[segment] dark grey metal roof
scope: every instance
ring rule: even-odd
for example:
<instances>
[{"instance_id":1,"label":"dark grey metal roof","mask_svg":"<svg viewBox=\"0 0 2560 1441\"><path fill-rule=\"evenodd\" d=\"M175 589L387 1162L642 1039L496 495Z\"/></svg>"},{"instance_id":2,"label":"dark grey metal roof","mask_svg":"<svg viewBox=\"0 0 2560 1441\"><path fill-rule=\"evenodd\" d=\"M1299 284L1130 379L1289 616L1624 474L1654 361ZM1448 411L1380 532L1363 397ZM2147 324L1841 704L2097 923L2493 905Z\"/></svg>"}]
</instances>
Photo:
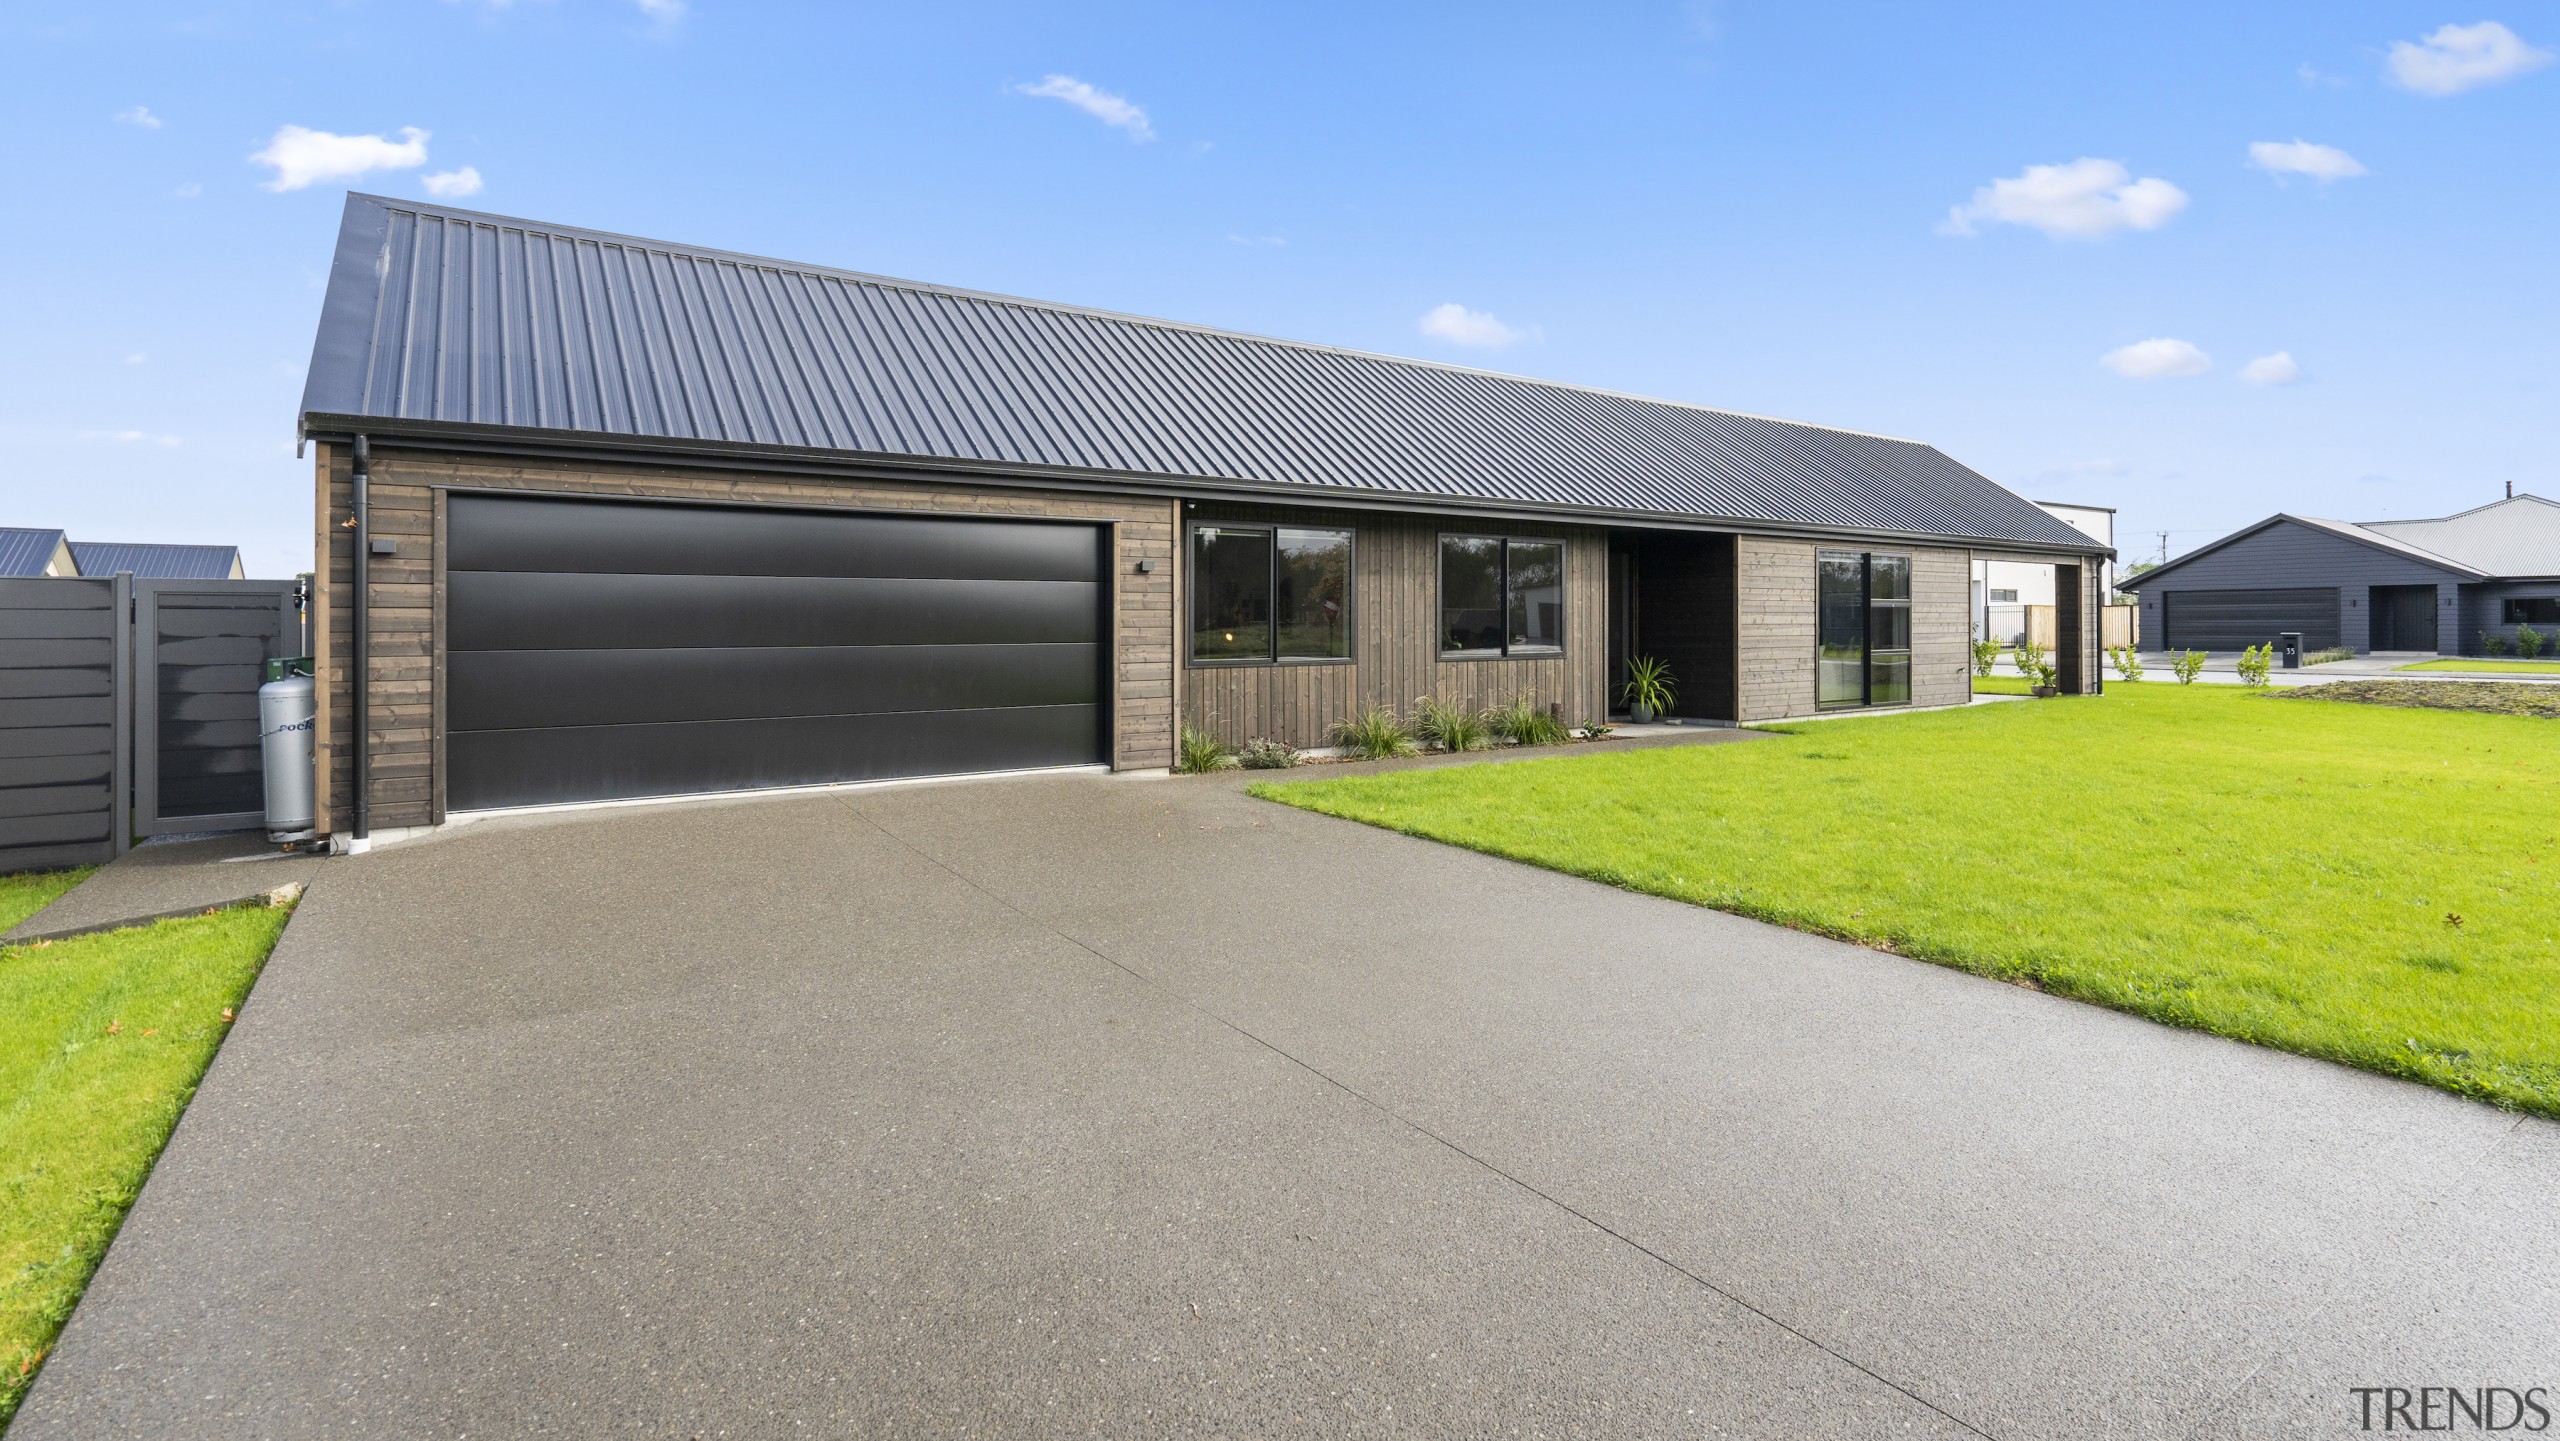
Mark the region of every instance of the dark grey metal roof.
<instances>
[{"instance_id":1,"label":"dark grey metal roof","mask_svg":"<svg viewBox=\"0 0 2560 1441\"><path fill-rule=\"evenodd\" d=\"M129 571L140 579L218 579L234 577L239 571L239 551L234 546L87 542L74 540L69 543L82 575L101 576Z\"/></svg>"},{"instance_id":2,"label":"dark grey metal roof","mask_svg":"<svg viewBox=\"0 0 2560 1441\"><path fill-rule=\"evenodd\" d=\"M1498 505L1574 512L1945 536L2089 552L2092 541L1996 483L1922 443L1473 370L730 254L364 195L349 196L302 407L303 431L467 427L1024 468L1215 488Z\"/></svg>"},{"instance_id":3,"label":"dark grey metal roof","mask_svg":"<svg viewBox=\"0 0 2560 1441\"><path fill-rule=\"evenodd\" d=\"M45 575L63 541L64 533L59 529L0 528L0 577L35 577Z\"/></svg>"},{"instance_id":4,"label":"dark grey metal roof","mask_svg":"<svg viewBox=\"0 0 2560 1441\"><path fill-rule=\"evenodd\" d=\"M2114 584L2118 590L2139 591L2195 561L2279 525L2301 526L2437 568L2463 579L2484 579L2485 573L2454 559L2350 522L2279 513L2148 570L2118 577Z\"/></svg>"}]
</instances>

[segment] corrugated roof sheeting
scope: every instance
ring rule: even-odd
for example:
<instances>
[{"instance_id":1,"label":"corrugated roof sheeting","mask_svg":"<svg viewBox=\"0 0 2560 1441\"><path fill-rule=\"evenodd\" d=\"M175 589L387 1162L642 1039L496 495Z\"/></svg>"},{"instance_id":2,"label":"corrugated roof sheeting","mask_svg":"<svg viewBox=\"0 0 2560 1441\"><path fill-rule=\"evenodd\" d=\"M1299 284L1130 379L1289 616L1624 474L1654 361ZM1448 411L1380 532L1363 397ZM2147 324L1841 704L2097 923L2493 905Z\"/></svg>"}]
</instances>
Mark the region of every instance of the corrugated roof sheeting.
<instances>
[{"instance_id":1,"label":"corrugated roof sheeting","mask_svg":"<svg viewBox=\"0 0 2560 1441\"><path fill-rule=\"evenodd\" d=\"M2363 528L2461 563L2489 576L2560 576L2560 505L2532 494L2519 494L2451 517L2420 520L2365 522Z\"/></svg>"},{"instance_id":2,"label":"corrugated roof sheeting","mask_svg":"<svg viewBox=\"0 0 2560 1441\"><path fill-rule=\"evenodd\" d=\"M0 577L38 577L46 574L63 542L64 532L58 529L0 528Z\"/></svg>"},{"instance_id":3,"label":"corrugated roof sheeting","mask_svg":"<svg viewBox=\"0 0 2560 1441\"><path fill-rule=\"evenodd\" d=\"M239 567L239 555L236 546L86 542L74 540L69 543L83 576L104 576L127 571L142 579L218 579L234 577Z\"/></svg>"},{"instance_id":4,"label":"corrugated roof sheeting","mask_svg":"<svg viewBox=\"0 0 2560 1441\"><path fill-rule=\"evenodd\" d=\"M1166 478L1907 532L2085 547L2086 537L1928 445L1450 367L741 257L362 196L351 196L305 397L303 414L439 422L1136 474Z\"/></svg>"}]
</instances>

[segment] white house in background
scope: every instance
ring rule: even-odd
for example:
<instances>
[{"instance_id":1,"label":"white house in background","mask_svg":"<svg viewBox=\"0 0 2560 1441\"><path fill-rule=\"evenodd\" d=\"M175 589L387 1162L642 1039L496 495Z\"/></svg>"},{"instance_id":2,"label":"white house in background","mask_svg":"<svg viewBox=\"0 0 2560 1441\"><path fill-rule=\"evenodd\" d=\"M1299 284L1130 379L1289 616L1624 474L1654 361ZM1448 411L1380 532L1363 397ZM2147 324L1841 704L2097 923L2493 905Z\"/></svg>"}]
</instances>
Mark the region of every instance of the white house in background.
<instances>
[{"instance_id":1,"label":"white house in background","mask_svg":"<svg viewBox=\"0 0 2560 1441\"><path fill-rule=\"evenodd\" d=\"M2026 631L2028 606L2052 606L2055 602L2055 575L2053 565L1979 558L1973 560L1972 575L1975 634L2013 643ZM2109 507L2053 502L2035 502L2040 508L2072 528L2112 548L2115 510ZM2113 595L2112 562L2100 558L2100 595Z\"/></svg>"}]
</instances>

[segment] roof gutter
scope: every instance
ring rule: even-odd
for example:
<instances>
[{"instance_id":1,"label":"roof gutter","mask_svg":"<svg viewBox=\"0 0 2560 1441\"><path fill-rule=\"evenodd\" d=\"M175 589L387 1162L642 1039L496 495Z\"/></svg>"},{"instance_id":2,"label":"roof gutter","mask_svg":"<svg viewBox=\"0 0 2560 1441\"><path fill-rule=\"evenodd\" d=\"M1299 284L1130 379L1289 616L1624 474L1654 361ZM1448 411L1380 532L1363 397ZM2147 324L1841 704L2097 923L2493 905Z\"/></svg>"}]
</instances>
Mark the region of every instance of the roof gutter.
<instances>
[{"instance_id":1,"label":"roof gutter","mask_svg":"<svg viewBox=\"0 0 2560 1441\"><path fill-rule=\"evenodd\" d=\"M1224 478L1195 478L947 458L702 441L652 436L603 436L581 432L540 431L428 421L383 421L378 418L314 414L303 417L304 433L313 439L342 440L364 432L439 450L570 460L760 471L858 479L960 477L973 483L1174 499L1259 501L1407 513L1464 513L1680 531L1786 536L1801 539L1882 538L1916 545L2025 552L2067 559L2096 554L2114 559L2118 552L2084 537L2078 543L1902 530L1884 526L1827 525L1743 517L1686 516L1565 503L1491 500L1457 495L1382 495L1376 491Z\"/></svg>"}]
</instances>

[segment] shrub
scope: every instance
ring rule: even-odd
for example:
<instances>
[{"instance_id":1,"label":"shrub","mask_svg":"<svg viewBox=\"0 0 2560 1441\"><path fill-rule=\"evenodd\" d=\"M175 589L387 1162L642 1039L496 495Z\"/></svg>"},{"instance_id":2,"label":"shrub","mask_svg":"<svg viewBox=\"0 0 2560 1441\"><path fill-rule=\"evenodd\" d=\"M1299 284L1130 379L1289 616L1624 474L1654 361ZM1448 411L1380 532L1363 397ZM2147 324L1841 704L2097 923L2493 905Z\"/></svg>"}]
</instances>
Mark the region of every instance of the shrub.
<instances>
[{"instance_id":1,"label":"shrub","mask_svg":"<svg viewBox=\"0 0 2560 1441\"><path fill-rule=\"evenodd\" d=\"M2486 654L2492 656L2502 656L2508 653L2509 643L2506 637L2492 633L2482 632L2483 648Z\"/></svg>"},{"instance_id":2,"label":"shrub","mask_svg":"<svg viewBox=\"0 0 2560 1441\"><path fill-rule=\"evenodd\" d=\"M2305 666L2331 663L2353 659L2355 653L2350 647L2336 646L2305 656L2303 662Z\"/></svg>"},{"instance_id":3,"label":"shrub","mask_svg":"<svg viewBox=\"0 0 2560 1441\"><path fill-rule=\"evenodd\" d=\"M2014 659L2020 673L2032 680L2044 666L2047 656L2045 649L2031 640L2022 637L2014 648Z\"/></svg>"},{"instance_id":4,"label":"shrub","mask_svg":"<svg viewBox=\"0 0 2560 1441\"><path fill-rule=\"evenodd\" d=\"M1971 659L1974 676L1986 677L1992 674L2003 646L1998 640L1986 637L1971 643Z\"/></svg>"},{"instance_id":5,"label":"shrub","mask_svg":"<svg viewBox=\"0 0 2560 1441\"><path fill-rule=\"evenodd\" d=\"M1235 758L1244 769L1272 769L1291 768L1300 764L1300 754L1296 748L1280 740L1269 738L1257 738L1248 741Z\"/></svg>"},{"instance_id":6,"label":"shrub","mask_svg":"<svg viewBox=\"0 0 2560 1441\"><path fill-rule=\"evenodd\" d=\"M1528 697L1520 697L1509 704L1486 713L1484 720L1492 735L1519 745L1538 746L1561 744L1570 738L1562 721Z\"/></svg>"},{"instance_id":7,"label":"shrub","mask_svg":"<svg viewBox=\"0 0 2560 1441\"><path fill-rule=\"evenodd\" d=\"M2203 670L2207 657L2205 651L2189 650L2173 654L2171 662L2174 675L2181 685L2194 684Z\"/></svg>"},{"instance_id":8,"label":"shrub","mask_svg":"<svg viewBox=\"0 0 2560 1441\"><path fill-rule=\"evenodd\" d=\"M1331 738L1336 745L1356 759L1376 759L1414 755L1418 749L1414 735L1394 713L1382 707L1372 706L1352 719L1332 727Z\"/></svg>"},{"instance_id":9,"label":"shrub","mask_svg":"<svg viewBox=\"0 0 2560 1441\"><path fill-rule=\"evenodd\" d=\"M2132 646L2112 647L2108 652L2109 658L2123 680L2129 682L2139 681L2145 670Z\"/></svg>"},{"instance_id":10,"label":"shrub","mask_svg":"<svg viewBox=\"0 0 2560 1441\"><path fill-rule=\"evenodd\" d=\"M1176 769L1178 773L1195 774L1234 768L1239 760L1214 735L1186 724L1181 728Z\"/></svg>"},{"instance_id":11,"label":"shrub","mask_svg":"<svg viewBox=\"0 0 2560 1441\"><path fill-rule=\"evenodd\" d=\"M1487 713L1430 697L1422 697L1416 701L1414 729L1423 740L1451 752L1461 752L1487 748L1492 738Z\"/></svg>"},{"instance_id":12,"label":"shrub","mask_svg":"<svg viewBox=\"0 0 2560 1441\"><path fill-rule=\"evenodd\" d=\"M1641 705L1651 710L1657 717L1668 715L1676 704L1676 681L1667 664L1655 656L1634 657L1629 663L1629 678L1623 690L1623 699L1631 708Z\"/></svg>"},{"instance_id":13,"label":"shrub","mask_svg":"<svg viewBox=\"0 0 2560 1441\"><path fill-rule=\"evenodd\" d=\"M1615 727L1601 720L1587 720L1576 730L1583 739L1593 741L1604 739L1614 731Z\"/></svg>"},{"instance_id":14,"label":"shrub","mask_svg":"<svg viewBox=\"0 0 2560 1441\"><path fill-rule=\"evenodd\" d=\"M2238 662L2238 674L2245 685L2256 687L2268 685L2274 649L2271 642L2257 646L2245 648Z\"/></svg>"},{"instance_id":15,"label":"shrub","mask_svg":"<svg viewBox=\"0 0 2560 1441\"><path fill-rule=\"evenodd\" d=\"M2538 657L2545 647L2545 637L2528 624L2519 625L2514 639L2517 651L2522 658L2531 659Z\"/></svg>"}]
</instances>

